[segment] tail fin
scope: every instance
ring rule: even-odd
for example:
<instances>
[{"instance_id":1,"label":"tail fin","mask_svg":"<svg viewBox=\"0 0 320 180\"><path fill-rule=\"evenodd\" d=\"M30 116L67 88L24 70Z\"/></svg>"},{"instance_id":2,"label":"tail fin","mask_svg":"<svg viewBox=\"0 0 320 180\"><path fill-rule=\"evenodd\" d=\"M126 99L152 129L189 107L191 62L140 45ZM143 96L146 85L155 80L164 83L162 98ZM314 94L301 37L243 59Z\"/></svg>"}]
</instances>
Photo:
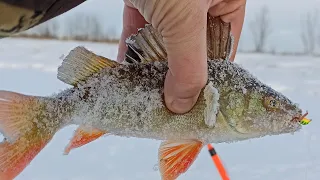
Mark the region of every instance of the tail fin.
<instances>
[{"instance_id":1,"label":"tail fin","mask_svg":"<svg viewBox=\"0 0 320 180\"><path fill-rule=\"evenodd\" d=\"M10 141L14 141L20 136L29 131L32 126L33 121L28 121L27 118L31 115L33 106L36 104L36 97L28 96L12 92L6 91L0 91L0 132Z\"/></svg>"},{"instance_id":2,"label":"tail fin","mask_svg":"<svg viewBox=\"0 0 320 180\"><path fill-rule=\"evenodd\" d=\"M39 115L43 114L40 103L36 97L24 95L12 92L4 91L0 91L0 129L5 137L4 141L0 143L0 180L12 180L23 171L26 167L45 146L50 141L53 136L53 133L46 133L44 125Z\"/></svg>"}]
</instances>

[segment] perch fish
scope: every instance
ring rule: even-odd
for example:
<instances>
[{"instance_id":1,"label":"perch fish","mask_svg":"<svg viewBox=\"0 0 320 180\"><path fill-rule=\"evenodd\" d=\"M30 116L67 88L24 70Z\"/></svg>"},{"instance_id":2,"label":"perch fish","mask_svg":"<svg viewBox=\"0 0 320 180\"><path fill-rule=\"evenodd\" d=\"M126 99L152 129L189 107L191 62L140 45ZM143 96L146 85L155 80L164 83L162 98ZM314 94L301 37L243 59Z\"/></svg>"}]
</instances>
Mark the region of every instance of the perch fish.
<instances>
[{"instance_id":1,"label":"perch fish","mask_svg":"<svg viewBox=\"0 0 320 180\"><path fill-rule=\"evenodd\" d=\"M175 180L190 167L203 147L209 143L229 143L272 135L277 135L297 132L302 126L299 122L307 119L299 107L285 96L260 81L239 65L228 60L232 52L233 38L230 32L230 25L208 15L207 39L208 59L208 82L202 91L196 104L192 110L184 114L174 114L165 107L163 100L163 86L167 69L167 56L161 36L151 25L147 25L127 40L128 50L123 64L95 54L84 47L77 47L70 52L58 69L58 79L72 86L65 90L48 97L31 96L9 91L0 91L0 129L5 138L0 145L0 180L11 180L20 174L53 137L57 131L69 125L79 125L72 140L65 150L66 155L72 149L91 142L105 134L126 137L147 138L163 141L159 148L159 169L163 180Z\"/></svg>"}]
</instances>

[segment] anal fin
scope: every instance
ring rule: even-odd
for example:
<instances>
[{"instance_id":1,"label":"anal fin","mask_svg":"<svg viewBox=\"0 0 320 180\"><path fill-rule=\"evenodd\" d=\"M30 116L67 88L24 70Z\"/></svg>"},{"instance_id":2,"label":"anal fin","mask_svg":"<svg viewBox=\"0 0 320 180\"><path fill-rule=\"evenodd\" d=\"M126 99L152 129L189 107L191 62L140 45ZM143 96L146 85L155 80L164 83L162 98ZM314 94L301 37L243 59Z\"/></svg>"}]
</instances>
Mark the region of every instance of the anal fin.
<instances>
[{"instance_id":1,"label":"anal fin","mask_svg":"<svg viewBox=\"0 0 320 180\"><path fill-rule=\"evenodd\" d=\"M64 154L66 155L69 154L72 149L78 148L95 140L106 134L107 132L100 130L100 129L88 127L84 125L80 125L75 132L71 140L64 150Z\"/></svg>"},{"instance_id":2,"label":"anal fin","mask_svg":"<svg viewBox=\"0 0 320 180\"><path fill-rule=\"evenodd\" d=\"M177 141L165 141L160 145L159 152L159 163L160 171L162 178L162 180L175 180L181 174L186 172L193 163L197 157L201 150L203 146L203 143L199 141L195 140L181 140Z\"/></svg>"}]
</instances>

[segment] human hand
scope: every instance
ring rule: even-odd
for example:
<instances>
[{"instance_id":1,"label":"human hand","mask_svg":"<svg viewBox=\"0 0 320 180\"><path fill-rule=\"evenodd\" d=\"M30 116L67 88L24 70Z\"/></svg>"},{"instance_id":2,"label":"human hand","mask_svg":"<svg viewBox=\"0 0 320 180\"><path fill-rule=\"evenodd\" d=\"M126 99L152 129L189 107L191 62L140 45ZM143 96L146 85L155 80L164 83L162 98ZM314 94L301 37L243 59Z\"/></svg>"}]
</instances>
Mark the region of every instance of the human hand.
<instances>
[{"instance_id":1,"label":"human hand","mask_svg":"<svg viewBox=\"0 0 320 180\"><path fill-rule=\"evenodd\" d=\"M237 15L245 4L246 0L227 0L223 1L219 0L125 0L124 14L123 19L123 30L119 46L118 61L123 61L125 53L127 49L125 45L125 39L136 32L138 28L142 28L146 23L150 23L162 34L168 57L168 63L169 69L166 76L164 87L164 95L167 108L173 112L180 114L187 112L193 107L197 100L201 90L205 85L207 81L207 57L206 38L207 16L208 11L213 16L222 16L224 21L231 22L238 17ZM235 36L236 44L239 38ZM242 22L241 24L240 32L242 27Z\"/></svg>"}]
</instances>

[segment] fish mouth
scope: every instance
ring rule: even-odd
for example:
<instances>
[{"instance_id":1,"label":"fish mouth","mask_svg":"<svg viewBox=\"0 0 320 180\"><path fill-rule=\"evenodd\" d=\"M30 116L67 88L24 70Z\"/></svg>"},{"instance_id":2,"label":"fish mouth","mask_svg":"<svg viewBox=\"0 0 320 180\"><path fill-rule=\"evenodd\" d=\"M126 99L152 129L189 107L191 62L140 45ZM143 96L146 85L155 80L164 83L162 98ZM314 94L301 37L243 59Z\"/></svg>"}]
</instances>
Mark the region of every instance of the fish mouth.
<instances>
[{"instance_id":1,"label":"fish mouth","mask_svg":"<svg viewBox=\"0 0 320 180\"><path fill-rule=\"evenodd\" d=\"M308 114L308 112L307 110L305 114L302 114L300 111L299 115L292 118L291 122L297 123L301 123L302 121L306 121L310 122L311 120L307 118L306 118Z\"/></svg>"}]
</instances>

